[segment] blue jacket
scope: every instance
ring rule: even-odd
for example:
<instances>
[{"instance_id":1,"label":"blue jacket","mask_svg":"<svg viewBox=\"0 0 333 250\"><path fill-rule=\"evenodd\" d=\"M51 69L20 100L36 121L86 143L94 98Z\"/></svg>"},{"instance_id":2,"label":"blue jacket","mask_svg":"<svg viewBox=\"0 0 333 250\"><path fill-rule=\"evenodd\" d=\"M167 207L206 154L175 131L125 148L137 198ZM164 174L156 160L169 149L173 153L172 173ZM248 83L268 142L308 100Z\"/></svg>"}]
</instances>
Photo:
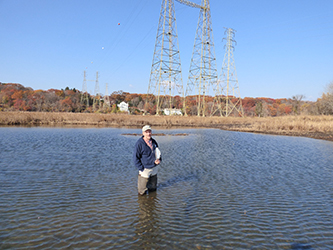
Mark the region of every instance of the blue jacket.
<instances>
[{"instance_id":1,"label":"blue jacket","mask_svg":"<svg viewBox=\"0 0 333 250\"><path fill-rule=\"evenodd\" d=\"M145 170L143 169L145 168L150 169L156 167L155 162L156 158L155 157L155 150L158 146L157 142L152 138L151 137L153 148L153 150L147 145L142 136L136 143L135 145L135 149L133 155L133 159L135 166L141 171ZM162 157L161 156L160 161L162 161Z\"/></svg>"}]
</instances>

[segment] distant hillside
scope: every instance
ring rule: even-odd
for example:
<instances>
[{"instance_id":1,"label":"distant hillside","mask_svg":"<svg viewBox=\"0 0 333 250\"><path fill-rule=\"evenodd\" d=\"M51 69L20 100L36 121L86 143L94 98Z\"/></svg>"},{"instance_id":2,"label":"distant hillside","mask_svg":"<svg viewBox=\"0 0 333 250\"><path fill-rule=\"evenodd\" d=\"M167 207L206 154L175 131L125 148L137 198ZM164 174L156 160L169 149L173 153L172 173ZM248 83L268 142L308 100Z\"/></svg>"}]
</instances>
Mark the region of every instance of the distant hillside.
<instances>
[{"instance_id":1,"label":"distant hillside","mask_svg":"<svg viewBox=\"0 0 333 250\"><path fill-rule=\"evenodd\" d=\"M129 113L135 115L142 114L145 106L146 94L131 93L120 91L114 91L109 97L109 106L105 101L105 97L99 97L94 100L95 97L89 94L84 95L78 90L67 87L64 89L35 90L17 83L0 83L0 111L17 111L58 112L113 113L120 113L117 104L123 101L129 104ZM295 96L291 98L274 99L265 97L257 98L246 97L242 99L242 104L245 116L252 116L269 117L280 116L292 114L333 114L333 109L330 111L327 104L332 96L323 93L323 97L314 102L304 101L302 96ZM196 110L196 96L186 97L186 106L188 115L197 115ZM173 107L177 109L183 109L183 102L181 96L175 96L173 99ZM155 114L156 110L155 97L147 105L149 114ZM213 101L213 97L207 95L206 100L208 107Z\"/></svg>"}]
</instances>

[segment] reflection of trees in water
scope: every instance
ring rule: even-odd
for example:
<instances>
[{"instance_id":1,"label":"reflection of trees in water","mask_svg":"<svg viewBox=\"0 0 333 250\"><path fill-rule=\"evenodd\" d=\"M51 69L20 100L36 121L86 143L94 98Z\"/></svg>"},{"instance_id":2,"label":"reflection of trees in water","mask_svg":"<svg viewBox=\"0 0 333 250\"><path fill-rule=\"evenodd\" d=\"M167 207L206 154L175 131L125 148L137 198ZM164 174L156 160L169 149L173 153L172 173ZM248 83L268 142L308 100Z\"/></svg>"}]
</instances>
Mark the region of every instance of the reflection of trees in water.
<instances>
[{"instance_id":1,"label":"reflection of trees in water","mask_svg":"<svg viewBox=\"0 0 333 250\"><path fill-rule=\"evenodd\" d=\"M138 238L138 245L145 249L158 248L158 240L156 240L157 237L161 237L161 232L159 232L159 225L158 220L159 222L158 215L156 209L156 204L157 200L156 196L156 192L153 192L143 196L138 196L138 223L135 225L136 229L136 234Z\"/></svg>"}]
</instances>

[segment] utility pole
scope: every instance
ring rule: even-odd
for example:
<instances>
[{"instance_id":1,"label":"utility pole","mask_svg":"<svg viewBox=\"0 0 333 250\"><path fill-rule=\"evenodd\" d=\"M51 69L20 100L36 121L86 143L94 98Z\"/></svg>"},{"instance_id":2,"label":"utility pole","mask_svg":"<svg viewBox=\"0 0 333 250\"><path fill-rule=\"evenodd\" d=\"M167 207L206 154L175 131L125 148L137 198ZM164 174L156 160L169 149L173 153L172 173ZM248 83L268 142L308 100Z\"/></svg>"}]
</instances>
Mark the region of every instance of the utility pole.
<instances>
[{"instance_id":1,"label":"utility pole","mask_svg":"<svg viewBox=\"0 0 333 250\"><path fill-rule=\"evenodd\" d=\"M182 98L184 106L184 96L180 56L177 31L174 4L174 0L162 0L161 10L160 15L156 39L150 77L147 96L145 106L145 113L147 113L150 105L156 105L156 115L162 114L164 108L169 109L171 115L171 109L173 109L175 104L174 101L175 94Z\"/></svg>"},{"instance_id":2,"label":"utility pole","mask_svg":"<svg viewBox=\"0 0 333 250\"><path fill-rule=\"evenodd\" d=\"M217 95L223 105L222 110L222 114L227 117L232 114L235 114L239 116L243 117L244 114L242 104L236 70L233 52L234 48L233 44L237 42L234 40L235 32L232 28L225 28L225 33L228 37L224 38L226 41L226 49L221 71L221 73L219 81L222 87L219 90L219 94Z\"/></svg>"}]
</instances>

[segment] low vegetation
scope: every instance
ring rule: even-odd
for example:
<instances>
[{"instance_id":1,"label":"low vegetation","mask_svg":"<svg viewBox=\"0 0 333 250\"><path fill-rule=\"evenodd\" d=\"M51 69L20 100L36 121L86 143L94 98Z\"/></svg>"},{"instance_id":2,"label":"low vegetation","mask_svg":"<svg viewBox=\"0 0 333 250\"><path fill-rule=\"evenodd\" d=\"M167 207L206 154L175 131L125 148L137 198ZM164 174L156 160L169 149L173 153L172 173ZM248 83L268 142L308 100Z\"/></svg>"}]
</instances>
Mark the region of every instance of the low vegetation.
<instances>
[{"instance_id":1,"label":"low vegetation","mask_svg":"<svg viewBox=\"0 0 333 250\"><path fill-rule=\"evenodd\" d=\"M42 90L36 90L13 83L0 83L0 125L19 125L84 126L140 127L145 124L149 124L155 127L161 127L174 128L178 127L187 128L215 128L236 131L299 136L304 136L329 140L333 140L333 82L328 85L326 90L316 102L304 101L304 96L298 95L288 99L255 98L246 97L241 100L245 117L238 117L238 113L228 117L211 116L207 113L206 117L197 117L197 109L196 96L186 96L186 109L189 116L155 116L156 108L156 101L154 97L147 102L147 112L152 115L142 115L147 95L143 94L132 94L121 91L116 91L106 98L86 95L75 89L66 88L61 90L51 89L46 91ZM181 97L175 96L173 100L173 108L182 109L183 102ZM129 111L125 114L119 111L118 104L122 102L128 103ZM207 96L206 101L208 106L213 103L213 97Z\"/></svg>"},{"instance_id":2,"label":"low vegetation","mask_svg":"<svg viewBox=\"0 0 333 250\"><path fill-rule=\"evenodd\" d=\"M44 112L0 112L0 125L18 125L67 126L94 126L117 127L124 127L139 128L146 124L149 124L154 127L167 128L213 128L234 131L272 134L281 135L302 136L333 141L333 116L303 116L259 117L204 117L190 116L186 117L182 116L143 116L123 114L107 114L85 113Z\"/></svg>"},{"instance_id":3,"label":"low vegetation","mask_svg":"<svg viewBox=\"0 0 333 250\"><path fill-rule=\"evenodd\" d=\"M75 89L66 88L59 90L55 89L43 90L34 90L28 87L25 87L20 84L8 83L0 83L0 111L19 111L42 112L63 112L86 113L119 113L118 103L124 102L128 104L128 110L131 115L141 115L145 108L147 112L153 115L156 113L156 100L155 96L143 94L131 93L120 91L114 91L110 96L92 96L87 93L82 93ZM333 115L333 83L331 83L325 93L315 102L305 101L303 95L296 95L291 98L271 99L273 98L256 98L246 97L242 99L242 105L245 117L272 117L290 115ZM186 108L183 107L183 99L179 96L173 96L172 103L173 108L184 111L186 109L187 114L193 116L197 116L197 96L186 96ZM215 99L211 96L206 96L205 101L207 103L206 116L211 116L212 109L211 108ZM166 107L170 107L169 101L162 104ZM219 115L217 111L214 115Z\"/></svg>"}]
</instances>

